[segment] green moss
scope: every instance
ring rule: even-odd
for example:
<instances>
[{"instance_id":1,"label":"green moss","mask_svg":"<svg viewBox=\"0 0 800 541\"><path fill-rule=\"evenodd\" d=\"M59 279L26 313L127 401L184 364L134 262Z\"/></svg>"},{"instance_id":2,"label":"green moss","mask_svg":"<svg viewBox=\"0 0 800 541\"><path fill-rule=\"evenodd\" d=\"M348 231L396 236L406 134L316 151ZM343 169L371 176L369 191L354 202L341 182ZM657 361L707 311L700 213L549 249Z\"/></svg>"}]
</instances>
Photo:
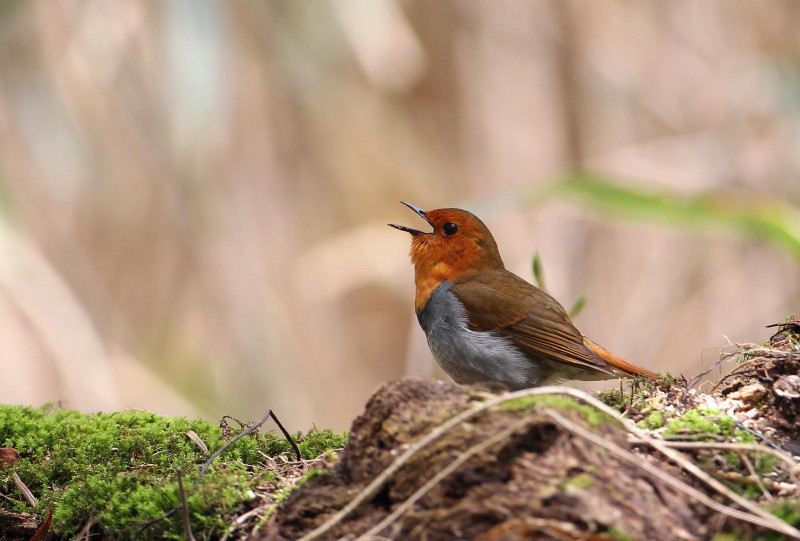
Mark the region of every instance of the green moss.
<instances>
[{"instance_id":1,"label":"green moss","mask_svg":"<svg viewBox=\"0 0 800 541\"><path fill-rule=\"evenodd\" d=\"M755 439L753 435L746 431L737 428L735 420L716 409L701 406L688 411L681 416L668 421L663 437L677 439L690 437L695 441L712 441L718 439L714 436L721 436L730 442L752 443Z\"/></svg>"},{"instance_id":2,"label":"green moss","mask_svg":"<svg viewBox=\"0 0 800 541\"><path fill-rule=\"evenodd\" d=\"M643 419L636 424L643 428L650 430L660 428L664 426L666 422L663 411L661 410L653 410Z\"/></svg>"},{"instance_id":3,"label":"green moss","mask_svg":"<svg viewBox=\"0 0 800 541\"><path fill-rule=\"evenodd\" d=\"M308 434L304 435L301 433L293 434L292 436L300 451L301 455L304 459L311 459L315 458L329 450L341 448L347 443L347 433L339 432L328 429L321 430L313 428ZM283 437L274 437L264 442L265 446L261 451L269 456L284 455L295 459L293 448L289 442Z\"/></svg>"},{"instance_id":4,"label":"green moss","mask_svg":"<svg viewBox=\"0 0 800 541\"><path fill-rule=\"evenodd\" d=\"M647 399L651 397L658 392L667 392L676 382L675 376L665 373L663 374L658 374L655 380L642 376L637 376L627 381L631 384L628 388L620 387L606 391L600 391L596 393L597 398L617 410L622 411L629 406L639 410L643 408Z\"/></svg>"},{"instance_id":5,"label":"green moss","mask_svg":"<svg viewBox=\"0 0 800 541\"><path fill-rule=\"evenodd\" d=\"M617 388L606 391L599 391L595 393L596 397L609 406L621 412L629 402L622 388Z\"/></svg>"},{"instance_id":6,"label":"green moss","mask_svg":"<svg viewBox=\"0 0 800 541\"><path fill-rule=\"evenodd\" d=\"M758 475L765 475L773 472L780 466L780 461L776 456L765 454L757 454L754 463L754 469ZM800 510L800 506L796 509Z\"/></svg>"},{"instance_id":7,"label":"green moss","mask_svg":"<svg viewBox=\"0 0 800 541\"><path fill-rule=\"evenodd\" d=\"M595 480L593 476L588 473L584 472L568 478L563 481L561 485L562 488L571 487L578 488L576 489L584 490L592 486Z\"/></svg>"},{"instance_id":8,"label":"green moss","mask_svg":"<svg viewBox=\"0 0 800 541\"><path fill-rule=\"evenodd\" d=\"M747 455L751 457L751 464L755 473L761 476L774 472L780 466L780 460L775 456L767 454L758 453L753 455ZM722 455L726 463L736 470L743 470L747 468L742 459L740 454L733 452L727 452Z\"/></svg>"},{"instance_id":9,"label":"green moss","mask_svg":"<svg viewBox=\"0 0 800 541\"><path fill-rule=\"evenodd\" d=\"M340 449L345 446L348 440L348 436L347 432L339 432L328 429L320 430L314 427L308 434L304 436L300 434L295 435L295 439L304 459L312 459L335 449ZM288 445L286 440L282 438L278 440ZM288 449L280 452L287 453Z\"/></svg>"},{"instance_id":10,"label":"green moss","mask_svg":"<svg viewBox=\"0 0 800 541\"><path fill-rule=\"evenodd\" d=\"M789 524L795 527L800 527L800 500L794 499L796 500L786 500L767 504L766 507L767 511Z\"/></svg>"},{"instance_id":11,"label":"green moss","mask_svg":"<svg viewBox=\"0 0 800 541\"><path fill-rule=\"evenodd\" d=\"M609 423L618 424L617 420L610 417L601 411L589 405L581 403L574 399L567 396L559 395L538 395L534 396L523 397L502 403L499 407L502 409L520 414L527 414L537 408L548 407L563 411L575 411L580 412L587 422L592 426L598 426Z\"/></svg>"},{"instance_id":12,"label":"green moss","mask_svg":"<svg viewBox=\"0 0 800 541\"><path fill-rule=\"evenodd\" d=\"M97 528L108 537L184 538L177 513L140 531L143 525L175 507L180 501L176 471L182 470L193 528L198 539L217 538L227 529L226 517L254 497L253 488L267 486L275 481L275 475L261 466L265 455L286 454L293 459L288 442L274 432L249 435L237 441L216 460L195 487L196 476L209 455L224 444L219 426L204 421L164 417L141 411L89 414L55 409L51 406L36 408L0 405L0 446L16 448L22 456L14 469L39 500L33 512L42 518L50 507L54 509L53 529L61 536L72 536L91 519L97 521ZM326 449L343 446L347 436L327 430L312 430L308 435L297 435L303 457L313 458ZM0 470L0 495L4 495L4 507L11 511L31 512L13 484L10 470ZM193 430L211 451L207 454L185 434Z\"/></svg>"},{"instance_id":13,"label":"green moss","mask_svg":"<svg viewBox=\"0 0 800 541\"><path fill-rule=\"evenodd\" d=\"M753 540L764 541L779 541L787 539L785 535L781 533L766 529L760 529L756 530L752 527L738 525L731 531L716 534L712 537L712 541L736 541L745 540L749 541ZM764 505L765 509L788 524L795 527L800 526L800 500L795 499L793 500L786 500L768 503Z\"/></svg>"},{"instance_id":14,"label":"green moss","mask_svg":"<svg viewBox=\"0 0 800 541\"><path fill-rule=\"evenodd\" d=\"M621 530L611 527L606 533L611 540L620 541L634 541L633 537Z\"/></svg>"}]
</instances>

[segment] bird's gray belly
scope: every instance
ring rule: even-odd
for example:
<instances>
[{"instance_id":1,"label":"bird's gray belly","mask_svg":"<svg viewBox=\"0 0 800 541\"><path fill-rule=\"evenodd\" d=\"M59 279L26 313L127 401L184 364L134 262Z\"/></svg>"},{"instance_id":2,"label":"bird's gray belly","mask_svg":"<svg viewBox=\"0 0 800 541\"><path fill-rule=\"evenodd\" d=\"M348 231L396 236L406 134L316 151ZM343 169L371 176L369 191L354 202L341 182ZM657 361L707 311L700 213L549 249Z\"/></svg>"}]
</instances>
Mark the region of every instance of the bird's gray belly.
<instances>
[{"instance_id":1,"label":"bird's gray belly","mask_svg":"<svg viewBox=\"0 0 800 541\"><path fill-rule=\"evenodd\" d=\"M428 302L418 316L418 320L426 335L429 346L439 366L458 383L464 384L469 383L492 381L503 383L511 389L519 389L539 385L543 376L535 363L524 354L515 348L510 339L498 335L492 332L471 331L468 327L465 307L450 290L453 284L448 282L442 282L433 292Z\"/></svg>"}]
</instances>

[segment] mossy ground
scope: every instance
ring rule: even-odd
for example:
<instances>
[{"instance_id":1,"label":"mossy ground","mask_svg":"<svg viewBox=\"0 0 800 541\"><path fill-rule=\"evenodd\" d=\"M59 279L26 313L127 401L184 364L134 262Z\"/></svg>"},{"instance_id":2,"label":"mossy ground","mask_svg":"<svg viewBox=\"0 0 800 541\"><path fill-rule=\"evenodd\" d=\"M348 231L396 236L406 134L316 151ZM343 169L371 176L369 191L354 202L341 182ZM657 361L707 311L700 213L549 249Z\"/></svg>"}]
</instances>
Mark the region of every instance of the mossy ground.
<instances>
[{"instance_id":1,"label":"mossy ground","mask_svg":"<svg viewBox=\"0 0 800 541\"><path fill-rule=\"evenodd\" d=\"M794 382L800 367L797 354L800 349L800 324L791 317L777 326L779 330L764 344L739 346L702 375L689 380L660 377L659 381L641 384L635 381L622 388L596 394L599 398L635 421L639 426L666 441L694 446L683 449L702 469L738 494L763 505L792 525L800 524L800 512L797 506L798 485L795 471L774 454L759 450L746 451L734 446L743 444L770 447L785 457L797 456L796 442L800 409ZM757 538L748 534L736 538L746 539ZM700 383L707 374L704 386Z\"/></svg>"},{"instance_id":2,"label":"mossy ground","mask_svg":"<svg viewBox=\"0 0 800 541\"><path fill-rule=\"evenodd\" d=\"M327 519L392 462L405 447L485 395L485 390L411 378L385 385L370 400L363 415L356 420L336 468L311 470L307 464L291 467L290 445L274 433L248 436L235 443L195 485L201 466L230 433L203 421L164 418L142 412L84 415L68 411L0 406L0 446L17 448L22 459L13 467L39 500L33 511L41 521L50 509L55 509L53 529L60 538L71 538L87 524L94 524L90 533L107 538L185 538L180 512L157 521L181 502L176 473L182 470L193 534L198 539L221 539L234 519L248 521L231 538L295 539ZM779 539L780 534L706 508L615 451L597 445L553 416L535 414L551 409L620 448L627 449L678 480L689 476L637 436L634 440L621 423L587 405L561 395L521 398L486 411L451 429L396 471L386 488L336 527L341 536L370 529L393 506L402 502L467 449L477 452L396 519L389 533L419 531L431 538L452 538L457 531L499 539L516 527L536 533L550 524L518 518L549 516L585 536L600 533L614 539L672 539L676 521L699 538L730 539ZM739 362L711 376L701 392L698 378L639 380L598 396L668 446L674 446L712 477L794 525L800 522L794 443L799 441L800 398L796 389L800 365L800 321L784 323L766 347L739 347ZM314 431L298 440L307 459L343 445L346 436L328 431ZM32 512L13 482L0 453L0 503L7 510ZM529 422L491 448L480 450L478 445L517 422L523 414ZM300 479L311 479L296 491L288 492ZM708 495L724 500L723 488ZM267 520L276 502L284 502ZM293 468L290 481L284 467Z\"/></svg>"},{"instance_id":3,"label":"mossy ground","mask_svg":"<svg viewBox=\"0 0 800 541\"><path fill-rule=\"evenodd\" d=\"M694 512L687 498L662 480L631 464L622 450L630 447L622 424L603 412L563 394L520 397L483 411L447 429L423 447L414 449L422 437L446 420L475 404L477 394L474 388L411 378L382 385L353 426L351 437L338 465L327 478L302 485L273 515L263 539L270 541L297 539L323 524L401 456L408 458L374 494L358 504L357 509L329 528L322 539L339 539L362 535L393 539L537 539L552 538L667 539L670 530L701 532L703 516ZM394 509L405 509L378 531L370 531ZM587 432L606 441L611 447L600 446ZM663 458L654 456L647 464L662 464ZM671 509L674 513L654 513L653 509ZM507 435L490 443L508 429Z\"/></svg>"},{"instance_id":4,"label":"mossy ground","mask_svg":"<svg viewBox=\"0 0 800 541\"><path fill-rule=\"evenodd\" d=\"M560 410L573 410L580 413L582 418L588 422L590 426L595 427L607 423L618 425L618 421L595 408L577 401L570 397L555 395L535 395L515 399L501 404L499 409L515 412L519 414L529 414L533 408L537 407L544 408L551 407Z\"/></svg>"},{"instance_id":5,"label":"mossy ground","mask_svg":"<svg viewBox=\"0 0 800 541\"><path fill-rule=\"evenodd\" d=\"M638 410L642 409L649 398L660 392L668 392L677 381L675 377L667 373L662 374L658 374L656 379L652 380L643 376L638 376L631 379L625 383L621 383L618 388L596 393L597 397L610 406L620 411L624 411L627 408L632 408Z\"/></svg>"},{"instance_id":6,"label":"mossy ground","mask_svg":"<svg viewBox=\"0 0 800 541\"><path fill-rule=\"evenodd\" d=\"M685 438L694 441L717 441L722 440L734 443L755 443L755 438L751 433L737 428L736 421L728 415L717 409L704 406L700 406L687 411L664 423L665 429L662 434L665 439L678 439Z\"/></svg>"},{"instance_id":7,"label":"mossy ground","mask_svg":"<svg viewBox=\"0 0 800 541\"><path fill-rule=\"evenodd\" d=\"M0 405L0 447L13 447L20 453L20 462L12 468L0 469L0 496L6 511L34 513L42 519L53 508L53 532L64 538L72 537L91 521L95 523L92 531L116 538L185 538L179 512L161 520L155 520L181 504L177 473L182 472L192 528L197 539L216 539L227 531L230 517L264 493L280 492L277 476L264 462L281 455L293 461L290 444L276 432L250 434L238 440L220 456L197 482L199 470L212 453L225 444L220 426L199 419L171 418L140 411L87 414L50 407L38 408ZM346 435L328 430L312 430L307 435L295 434L303 458L310 459L345 444ZM12 480L12 471L16 472L39 501L33 509L25 502ZM209 450L205 451L186 434L195 432Z\"/></svg>"}]
</instances>

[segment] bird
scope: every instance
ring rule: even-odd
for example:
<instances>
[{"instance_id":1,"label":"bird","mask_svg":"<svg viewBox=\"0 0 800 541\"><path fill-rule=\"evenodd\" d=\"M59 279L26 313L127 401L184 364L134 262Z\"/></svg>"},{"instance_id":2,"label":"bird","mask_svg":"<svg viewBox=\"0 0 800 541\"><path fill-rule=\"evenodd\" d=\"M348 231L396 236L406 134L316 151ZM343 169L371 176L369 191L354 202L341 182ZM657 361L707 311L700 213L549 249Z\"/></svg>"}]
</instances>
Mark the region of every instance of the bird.
<instances>
[{"instance_id":1,"label":"bird","mask_svg":"<svg viewBox=\"0 0 800 541\"><path fill-rule=\"evenodd\" d=\"M566 310L552 296L506 269L493 236L485 224L470 212L455 207L426 211L407 202L401 202L425 220L433 230L428 232L401 225L387 225L411 234L410 258L415 270L415 310L418 321L426 336L429 347L439 366L458 384L499 383L511 390L554 384L567 380L599 380L642 375L654 379L655 374L617 356L586 337L574 326Z\"/></svg>"}]
</instances>

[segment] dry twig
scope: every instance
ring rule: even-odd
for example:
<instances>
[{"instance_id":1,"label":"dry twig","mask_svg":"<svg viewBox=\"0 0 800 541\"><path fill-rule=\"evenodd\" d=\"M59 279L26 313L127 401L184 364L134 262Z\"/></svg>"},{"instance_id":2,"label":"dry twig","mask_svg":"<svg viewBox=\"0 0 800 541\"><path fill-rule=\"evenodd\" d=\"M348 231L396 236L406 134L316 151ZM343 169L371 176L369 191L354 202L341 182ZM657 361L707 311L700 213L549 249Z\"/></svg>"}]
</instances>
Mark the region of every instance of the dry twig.
<instances>
[{"instance_id":1,"label":"dry twig","mask_svg":"<svg viewBox=\"0 0 800 541\"><path fill-rule=\"evenodd\" d=\"M788 468L789 475L800 485L800 465L796 461L786 454L776 449L762 444L718 442L694 442L662 440L662 444L674 449L697 450L709 449L707 450L741 451L768 454L777 458L783 462ZM649 438L629 438L629 441L634 444L648 444L653 440Z\"/></svg>"},{"instance_id":2,"label":"dry twig","mask_svg":"<svg viewBox=\"0 0 800 541\"><path fill-rule=\"evenodd\" d=\"M17 472L12 472L12 478L14 483L18 490L20 491L27 502L31 507L35 507L37 504L37 499L31 491L18 475Z\"/></svg>"},{"instance_id":3,"label":"dry twig","mask_svg":"<svg viewBox=\"0 0 800 541\"><path fill-rule=\"evenodd\" d=\"M177 477L181 501L181 512L184 535L188 541L196 541L191 528L191 524L189 512L189 507L186 492L184 487L182 470L179 468L177 471Z\"/></svg>"},{"instance_id":4,"label":"dry twig","mask_svg":"<svg viewBox=\"0 0 800 541\"><path fill-rule=\"evenodd\" d=\"M197 476L194 486L196 489L202 477L216 458L220 455L237 441L243 437L255 431L271 417L274 421L292 447L298 461L303 460L299 449L291 436L278 419L271 409L257 422L245 430L239 433L217 450L204 464Z\"/></svg>"}]
</instances>

